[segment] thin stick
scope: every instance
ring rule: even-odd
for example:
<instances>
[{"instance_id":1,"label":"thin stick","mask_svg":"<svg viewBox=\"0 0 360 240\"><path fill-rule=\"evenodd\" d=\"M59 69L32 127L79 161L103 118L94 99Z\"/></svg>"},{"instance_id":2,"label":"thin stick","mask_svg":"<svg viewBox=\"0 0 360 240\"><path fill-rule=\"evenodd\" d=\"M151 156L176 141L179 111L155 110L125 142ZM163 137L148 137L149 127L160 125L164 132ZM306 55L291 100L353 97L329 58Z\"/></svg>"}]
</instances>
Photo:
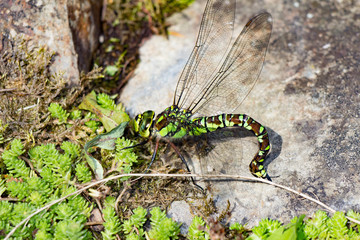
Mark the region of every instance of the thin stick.
<instances>
[{"instance_id":1,"label":"thin stick","mask_svg":"<svg viewBox=\"0 0 360 240\"><path fill-rule=\"evenodd\" d=\"M4 240L8 240L14 233L18 228L28 221L34 216L42 211L47 209L56 204L61 202L71 196L77 195L86 190L99 184L104 183L108 181L115 180L124 177L193 177L209 179L235 179L251 181L256 182L260 182L274 186L288 191L296 194L317 204L321 206L331 213L335 213L336 210L317 200L298 191L292 189L283 185L278 184L264 179L237 175L225 175L221 174L215 175L188 174L153 174L136 173L132 174L123 174L110 177L92 183L70 194L59 199L55 200L43 207L37 210L24 219L14 227L4 239ZM357 220L350 217L345 217L349 220L357 224L360 224L360 221Z\"/></svg>"}]
</instances>

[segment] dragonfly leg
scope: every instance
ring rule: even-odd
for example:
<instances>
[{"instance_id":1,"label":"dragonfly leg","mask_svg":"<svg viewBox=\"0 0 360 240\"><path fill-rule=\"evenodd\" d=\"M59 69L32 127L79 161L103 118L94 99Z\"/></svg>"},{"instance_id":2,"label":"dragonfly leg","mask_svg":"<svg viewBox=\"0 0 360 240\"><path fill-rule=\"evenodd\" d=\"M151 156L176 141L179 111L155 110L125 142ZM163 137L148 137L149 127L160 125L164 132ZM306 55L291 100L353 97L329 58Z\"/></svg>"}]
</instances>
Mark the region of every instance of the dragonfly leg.
<instances>
[{"instance_id":1,"label":"dragonfly leg","mask_svg":"<svg viewBox=\"0 0 360 240\"><path fill-rule=\"evenodd\" d=\"M152 156L150 164L148 166L144 172L145 173L147 173L149 169L153 163L154 161L158 150L159 144L160 139L157 139L156 142L155 148Z\"/></svg>"},{"instance_id":2,"label":"dragonfly leg","mask_svg":"<svg viewBox=\"0 0 360 240\"><path fill-rule=\"evenodd\" d=\"M145 141L143 141L139 143L132 146L125 147L119 150L120 151L127 149L134 148L145 144L149 141L147 140Z\"/></svg>"},{"instance_id":3,"label":"dragonfly leg","mask_svg":"<svg viewBox=\"0 0 360 240\"><path fill-rule=\"evenodd\" d=\"M183 156L181 154L177 147L170 141L168 141L168 142L175 151L186 167L186 168L189 173L191 173L191 172L190 168L189 168L187 163ZM191 177L191 180L193 184L203 192L205 192L203 188L199 185L197 183L196 184L194 179L195 178Z\"/></svg>"}]
</instances>

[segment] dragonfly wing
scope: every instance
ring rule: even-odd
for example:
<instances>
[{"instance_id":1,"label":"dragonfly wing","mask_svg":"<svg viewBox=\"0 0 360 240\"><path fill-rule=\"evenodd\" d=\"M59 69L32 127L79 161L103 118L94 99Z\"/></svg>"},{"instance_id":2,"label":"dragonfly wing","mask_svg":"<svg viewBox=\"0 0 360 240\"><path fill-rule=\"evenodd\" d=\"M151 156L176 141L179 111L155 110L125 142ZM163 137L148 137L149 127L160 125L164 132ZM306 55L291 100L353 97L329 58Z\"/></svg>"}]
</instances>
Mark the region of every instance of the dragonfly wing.
<instances>
[{"instance_id":1,"label":"dragonfly wing","mask_svg":"<svg viewBox=\"0 0 360 240\"><path fill-rule=\"evenodd\" d=\"M193 112L200 116L207 116L222 113L231 113L239 106L249 93L255 84L258 78L262 68L272 29L272 18L269 13L265 12L254 17L247 23L242 31L234 42L219 70L213 75L210 81L207 81L197 93L190 104L187 108Z\"/></svg>"},{"instance_id":2,"label":"dragonfly wing","mask_svg":"<svg viewBox=\"0 0 360 240\"><path fill-rule=\"evenodd\" d=\"M196 137L187 139L183 146L181 146L183 156L185 156L188 163L191 167L193 173L198 173L212 175L230 174L237 175L251 176L248 169L248 165L254 155L258 149L258 143L256 138L248 131L242 128L226 128L221 131L215 131ZM214 195L218 195L228 191L227 185L231 185L232 190L235 189L233 181L229 182L219 182L210 180L212 186Z\"/></svg>"},{"instance_id":3,"label":"dragonfly wing","mask_svg":"<svg viewBox=\"0 0 360 240\"><path fill-rule=\"evenodd\" d=\"M195 46L185 66L177 84L173 103L182 108L189 106L194 100L198 93L202 88L210 80L212 75L216 74L221 66L222 61L226 55L226 49L230 46L233 30L236 4L236 0L208 0L202 19L198 36Z\"/></svg>"}]
</instances>

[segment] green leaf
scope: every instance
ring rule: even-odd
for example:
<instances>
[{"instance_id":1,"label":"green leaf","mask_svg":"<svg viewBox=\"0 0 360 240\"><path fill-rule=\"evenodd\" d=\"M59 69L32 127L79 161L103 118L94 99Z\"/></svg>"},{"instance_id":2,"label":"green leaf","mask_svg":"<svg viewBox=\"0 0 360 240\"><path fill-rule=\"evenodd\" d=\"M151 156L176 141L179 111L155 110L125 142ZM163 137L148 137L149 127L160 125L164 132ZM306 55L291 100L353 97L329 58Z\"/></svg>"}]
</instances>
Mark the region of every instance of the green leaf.
<instances>
[{"instance_id":1,"label":"green leaf","mask_svg":"<svg viewBox=\"0 0 360 240\"><path fill-rule=\"evenodd\" d=\"M278 228L270 235L271 236L265 239L270 240L276 240L280 239L285 240L296 240L296 236L295 234L295 238L285 238L284 233L284 227L282 226ZM292 236L287 236L290 237ZM287 235L289 235L288 233Z\"/></svg>"},{"instance_id":2,"label":"green leaf","mask_svg":"<svg viewBox=\"0 0 360 240\"><path fill-rule=\"evenodd\" d=\"M110 132L96 136L96 137L85 144L84 149L86 158L89 165L95 174L97 180L98 179L103 179L103 173L104 171L100 162L91 156L89 152L88 153L89 148L97 146L98 147L109 150L114 150L115 148L115 143L116 139L122 136L123 136L124 132L125 129L128 123L129 122L123 122L112 130Z\"/></svg>"},{"instance_id":3,"label":"green leaf","mask_svg":"<svg viewBox=\"0 0 360 240\"><path fill-rule=\"evenodd\" d=\"M123 108L116 108L113 110L107 109L98 104L97 99L96 93L93 91L85 97L83 101L79 106L80 110L81 109L87 110L93 113L97 116L104 126L107 132L109 132L110 131L121 123L126 122L128 122L130 119L128 115L124 110L123 112Z\"/></svg>"},{"instance_id":4,"label":"green leaf","mask_svg":"<svg viewBox=\"0 0 360 240\"><path fill-rule=\"evenodd\" d=\"M277 239L286 240L301 240L306 239L305 235L303 231L303 220L305 216L306 215L302 215L299 217L295 217L292 221L292 222L284 227L282 226L276 229L267 239L268 240L279 240ZM295 222L293 222L293 221L297 221Z\"/></svg>"},{"instance_id":5,"label":"green leaf","mask_svg":"<svg viewBox=\"0 0 360 240\"><path fill-rule=\"evenodd\" d=\"M110 66L106 66L106 68L104 70L105 74L110 75L108 76L113 76L117 73L119 69L118 67L113 65L108 65Z\"/></svg>"},{"instance_id":6,"label":"green leaf","mask_svg":"<svg viewBox=\"0 0 360 240\"><path fill-rule=\"evenodd\" d=\"M120 41L120 39L118 38L111 37L109 41L113 43L119 43Z\"/></svg>"},{"instance_id":7,"label":"green leaf","mask_svg":"<svg viewBox=\"0 0 360 240\"><path fill-rule=\"evenodd\" d=\"M113 51L114 47L114 45L109 45L105 50L106 53L108 53L112 51Z\"/></svg>"}]
</instances>

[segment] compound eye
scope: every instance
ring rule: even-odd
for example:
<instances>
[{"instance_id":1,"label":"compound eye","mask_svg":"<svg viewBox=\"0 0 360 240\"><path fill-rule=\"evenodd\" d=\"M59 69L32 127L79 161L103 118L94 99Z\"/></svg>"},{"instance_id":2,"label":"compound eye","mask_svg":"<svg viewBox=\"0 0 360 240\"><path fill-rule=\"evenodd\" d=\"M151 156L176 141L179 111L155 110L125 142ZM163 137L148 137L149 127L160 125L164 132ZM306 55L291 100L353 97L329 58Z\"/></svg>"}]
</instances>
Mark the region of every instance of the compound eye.
<instances>
[{"instance_id":1,"label":"compound eye","mask_svg":"<svg viewBox=\"0 0 360 240\"><path fill-rule=\"evenodd\" d=\"M152 123L152 119L147 119L146 123L145 124L145 129L149 129L150 128Z\"/></svg>"}]
</instances>

